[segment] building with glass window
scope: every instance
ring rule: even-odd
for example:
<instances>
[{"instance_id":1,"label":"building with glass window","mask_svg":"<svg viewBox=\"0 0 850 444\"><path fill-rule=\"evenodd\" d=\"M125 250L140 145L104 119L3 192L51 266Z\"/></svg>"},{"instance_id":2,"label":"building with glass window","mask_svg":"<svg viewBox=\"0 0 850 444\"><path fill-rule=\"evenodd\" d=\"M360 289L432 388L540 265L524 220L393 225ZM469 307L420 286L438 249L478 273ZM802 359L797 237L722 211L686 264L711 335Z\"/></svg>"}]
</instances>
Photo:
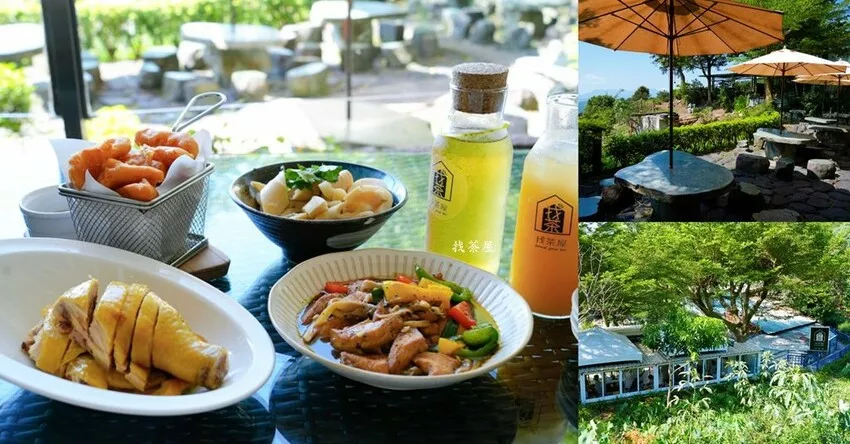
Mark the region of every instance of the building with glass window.
<instances>
[{"instance_id":1,"label":"building with glass window","mask_svg":"<svg viewBox=\"0 0 850 444\"><path fill-rule=\"evenodd\" d=\"M692 382L696 385L715 383L724 379L730 370L729 361L745 361L751 376L759 372L762 349L758 344L749 340L743 343L730 342L726 347L701 351L697 364L691 364L685 355L668 356L658 351L651 350L637 340L623 334L597 327L579 333L579 376L581 403L589 403L617 399L667 390L671 382L674 387L690 377L691 365L696 365L700 379Z\"/></svg>"}]
</instances>

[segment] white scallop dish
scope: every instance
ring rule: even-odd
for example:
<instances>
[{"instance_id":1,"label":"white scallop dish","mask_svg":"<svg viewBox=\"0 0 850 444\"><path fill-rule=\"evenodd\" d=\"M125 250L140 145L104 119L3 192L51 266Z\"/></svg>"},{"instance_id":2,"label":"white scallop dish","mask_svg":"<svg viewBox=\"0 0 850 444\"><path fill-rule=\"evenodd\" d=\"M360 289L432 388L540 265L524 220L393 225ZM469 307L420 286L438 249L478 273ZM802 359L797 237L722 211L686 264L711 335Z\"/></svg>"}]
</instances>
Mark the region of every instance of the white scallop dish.
<instances>
[{"instance_id":1,"label":"white scallop dish","mask_svg":"<svg viewBox=\"0 0 850 444\"><path fill-rule=\"evenodd\" d=\"M368 385L391 390L406 390L427 389L447 386L484 375L498 368L520 352L532 337L534 318L526 301L503 280L497 276L448 257L420 251L380 249L363 249L325 255L308 260L296 266L276 283L270 291L268 306L272 323L285 341L302 354L318 362L339 375ZM327 352L330 346L317 339L308 343L303 336L305 332L301 320L305 308L324 290L327 283L349 282L367 279L395 279L398 275L415 276L414 270L417 265L433 275L441 275L441 279L471 290L475 303L488 314L498 331L498 347L488 359L480 360L473 366L444 373L414 374L415 372L400 372L372 371L341 363L338 355ZM375 315L368 323L381 318ZM436 350L432 344L431 353ZM411 332L406 327L403 332Z\"/></svg>"},{"instance_id":2,"label":"white scallop dish","mask_svg":"<svg viewBox=\"0 0 850 444\"><path fill-rule=\"evenodd\" d=\"M136 254L105 246L63 239L30 238L0 240L0 332L0 379L52 399L81 407L114 413L148 416L169 416L195 414L233 405L255 393L270 378L275 362L274 347L266 331L254 317L236 301L205 282L176 268ZM98 279L98 298L92 305L99 308L112 281L142 284L148 288L138 291L141 314L148 299L148 289L159 297L152 311L160 316L149 316L150 351L159 345L171 349L151 358L192 367L183 357L174 344L185 338L192 347L202 341L217 346L216 382L198 384L209 388L194 388L188 383L174 396L158 396L149 391L134 393L128 389L113 389L112 379L107 389L72 381L73 377L65 370L56 371L57 375L40 370L23 344L48 312L45 307L56 307L58 298L67 290L91 279ZM135 337L142 323L128 328L127 347L138 345ZM40 353L52 350L64 358L73 339L62 353L57 346L41 348ZM159 375L179 384L178 370ZM130 348L125 348L128 366L137 363ZM119 338L125 316L115 316ZM165 312L172 319L160 330L159 322ZM71 325L72 321L64 320L65 329L77 332ZM91 345L86 345L87 352L96 355ZM45 344L58 344L59 339L53 338ZM125 296L115 301L129 301L131 296ZM92 324L98 312L95 307ZM189 333L179 325L187 325ZM191 368L210 368L203 365ZM127 373L110 373L121 376Z\"/></svg>"}]
</instances>

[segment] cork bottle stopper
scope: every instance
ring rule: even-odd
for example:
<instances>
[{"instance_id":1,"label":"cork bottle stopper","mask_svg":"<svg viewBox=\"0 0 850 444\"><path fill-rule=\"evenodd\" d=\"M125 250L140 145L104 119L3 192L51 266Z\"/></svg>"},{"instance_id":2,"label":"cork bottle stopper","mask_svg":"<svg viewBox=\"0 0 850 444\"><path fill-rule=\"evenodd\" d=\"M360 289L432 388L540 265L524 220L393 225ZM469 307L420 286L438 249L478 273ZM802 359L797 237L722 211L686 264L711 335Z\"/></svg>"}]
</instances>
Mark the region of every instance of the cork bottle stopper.
<instances>
[{"instance_id":1,"label":"cork bottle stopper","mask_svg":"<svg viewBox=\"0 0 850 444\"><path fill-rule=\"evenodd\" d=\"M464 63L454 67L452 75L452 93L454 109L463 112L479 114L488 114L500 112L504 103L505 91L507 84L508 70L507 66L489 63Z\"/></svg>"}]
</instances>

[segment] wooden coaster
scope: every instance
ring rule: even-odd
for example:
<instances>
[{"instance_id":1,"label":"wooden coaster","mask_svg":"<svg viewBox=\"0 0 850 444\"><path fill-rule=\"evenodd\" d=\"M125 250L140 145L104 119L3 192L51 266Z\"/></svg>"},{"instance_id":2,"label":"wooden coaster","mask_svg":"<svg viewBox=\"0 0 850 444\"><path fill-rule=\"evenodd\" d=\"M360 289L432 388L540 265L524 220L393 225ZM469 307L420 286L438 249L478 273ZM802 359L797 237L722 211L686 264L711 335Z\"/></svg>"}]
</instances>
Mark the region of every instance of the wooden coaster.
<instances>
[{"instance_id":1,"label":"wooden coaster","mask_svg":"<svg viewBox=\"0 0 850 444\"><path fill-rule=\"evenodd\" d=\"M230 264L230 258L222 251L210 244L185 263L179 267L181 270L191 274L203 280L208 281L225 276L228 272Z\"/></svg>"}]
</instances>

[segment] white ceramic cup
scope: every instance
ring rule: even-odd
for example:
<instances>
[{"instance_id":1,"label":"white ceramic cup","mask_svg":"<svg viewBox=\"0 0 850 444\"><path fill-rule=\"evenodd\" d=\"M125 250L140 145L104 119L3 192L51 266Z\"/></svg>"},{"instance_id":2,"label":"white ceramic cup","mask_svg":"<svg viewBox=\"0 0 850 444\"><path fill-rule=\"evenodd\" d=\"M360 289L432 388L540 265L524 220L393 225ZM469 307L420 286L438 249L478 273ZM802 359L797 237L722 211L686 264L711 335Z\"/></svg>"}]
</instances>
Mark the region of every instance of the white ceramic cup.
<instances>
[{"instance_id":1,"label":"white ceramic cup","mask_svg":"<svg viewBox=\"0 0 850 444\"><path fill-rule=\"evenodd\" d=\"M22 198L19 205L30 237L50 237L76 240L77 238L71 217L67 199L59 195L57 186L53 185L30 192Z\"/></svg>"}]
</instances>

